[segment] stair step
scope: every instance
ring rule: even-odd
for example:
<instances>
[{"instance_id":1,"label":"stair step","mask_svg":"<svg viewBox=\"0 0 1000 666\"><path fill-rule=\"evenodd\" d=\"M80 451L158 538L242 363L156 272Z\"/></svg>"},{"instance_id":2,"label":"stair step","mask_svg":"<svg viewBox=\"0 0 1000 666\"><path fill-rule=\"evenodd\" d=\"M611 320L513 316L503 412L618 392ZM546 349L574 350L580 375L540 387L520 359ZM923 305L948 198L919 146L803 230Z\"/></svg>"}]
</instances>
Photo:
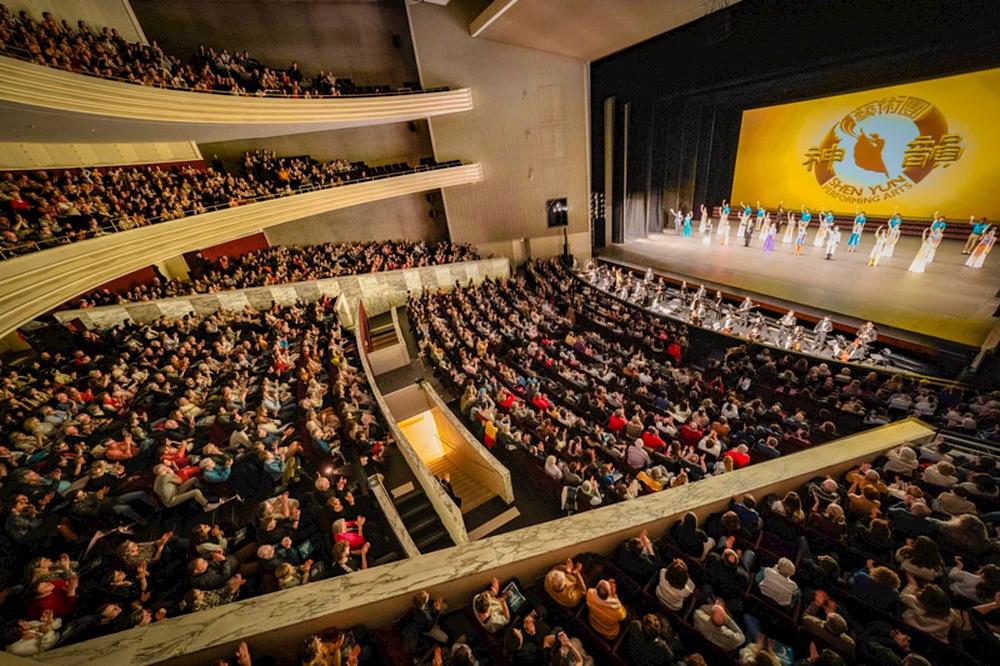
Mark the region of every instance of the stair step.
<instances>
[{"instance_id":1,"label":"stair step","mask_svg":"<svg viewBox=\"0 0 1000 666\"><path fill-rule=\"evenodd\" d=\"M414 505L402 511L397 510L401 519L405 523L411 520L419 520L419 518L428 515L436 516L436 512L431 504L428 501L427 503Z\"/></svg>"},{"instance_id":2,"label":"stair step","mask_svg":"<svg viewBox=\"0 0 1000 666\"><path fill-rule=\"evenodd\" d=\"M440 526L440 520L436 514L423 517L420 520L408 523L404 522L407 530L410 534L414 538L420 533L430 528L434 528L436 526Z\"/></svg>"},{"instance_id":3,"label":"stair step","mask_svg":"<svg viewBox=\"0 0 1000 666\"><path fill-rule=\"evenodd\" d=\"M394 504L398 509L405 505L411 504L420 499L427 501L426 496L422 489L416 488L394 499Z\"/></svg>"},{"instance_id":4,"label":"stair step","mask_svg":"<svg viewBox=\"0 0 1000 666\"><path fill-rule=\"evenodd\" d=\"M454 545L450 537L447 532L442 530L441 533L431 535L427 538L415 544L421 553L431 552L445 548Z\"/></svg>"}]
</instances>

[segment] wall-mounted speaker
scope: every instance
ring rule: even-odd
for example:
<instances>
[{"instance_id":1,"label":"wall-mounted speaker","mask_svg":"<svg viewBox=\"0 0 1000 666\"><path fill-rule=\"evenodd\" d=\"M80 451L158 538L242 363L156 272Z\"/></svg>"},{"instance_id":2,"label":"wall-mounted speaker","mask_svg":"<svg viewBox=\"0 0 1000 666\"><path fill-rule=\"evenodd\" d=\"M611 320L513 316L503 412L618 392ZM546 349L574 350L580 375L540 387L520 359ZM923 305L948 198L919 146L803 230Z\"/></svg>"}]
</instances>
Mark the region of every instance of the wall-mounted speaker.
<instances>
[{"instance_id":1,"label":"wall-mounted speaker","mask_svg":"<svg viewBox=\"0 0 1000 666\"><path fill-rule=\"evenodd\" d=\"M548 227L564 227L568 225L568 207L566 198L559 198L557 199L551 199L547 201L546 206Z\"/></svg>"}]
</instances>

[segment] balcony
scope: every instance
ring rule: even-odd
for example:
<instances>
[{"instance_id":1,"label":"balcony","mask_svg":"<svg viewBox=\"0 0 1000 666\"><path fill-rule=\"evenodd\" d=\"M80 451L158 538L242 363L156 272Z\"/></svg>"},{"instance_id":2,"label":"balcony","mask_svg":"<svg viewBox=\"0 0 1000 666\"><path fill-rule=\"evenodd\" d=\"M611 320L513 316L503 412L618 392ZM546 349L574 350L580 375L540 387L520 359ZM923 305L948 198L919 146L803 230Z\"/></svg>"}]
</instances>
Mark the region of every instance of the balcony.
<instances>
[{"instance_id":1,"label":"balcony","mask_svg":"<svg viewBox=\"0 0 1000 666\"><path fill-rule=\"evenodd\" d=\"M156 88L61 70L6 56L0 56L0 120L5 128L5 140L39 142L136 142L190 140L205 142L291 134L402 122L473 109L470 88L319 98L260 97Z\"/></svg>"},{"instance_id":2,"label":"balcony","mask_svg":"<svg viewBox=\"0 0 1000 666\"><path fill-rule=\"evenodd\" d=\"M365 203L452 186L478 182L483 178L480 164L422 167L411 172L259 201L59 246L0 262L0 337L7 335L23 324L76 296L119 276L182 253L256 233L265 228L320 213Z\"/></svg>"}]
</instances>

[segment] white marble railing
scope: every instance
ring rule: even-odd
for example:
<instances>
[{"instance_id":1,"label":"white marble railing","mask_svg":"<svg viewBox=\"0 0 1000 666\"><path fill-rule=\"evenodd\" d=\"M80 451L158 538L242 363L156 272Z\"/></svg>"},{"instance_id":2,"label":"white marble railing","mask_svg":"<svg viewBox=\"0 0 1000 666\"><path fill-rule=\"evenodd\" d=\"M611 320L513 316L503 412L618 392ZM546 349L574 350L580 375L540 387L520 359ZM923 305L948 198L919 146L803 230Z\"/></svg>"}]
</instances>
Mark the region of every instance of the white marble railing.
<instances>
[{"instance_id":1,"label":"white marble railing","mask_svg":"<svg viewBox=\"0 0 1000 666\"><path fill-rule=\"evenodd\" d=\"M414 557L420 555L396 508L388 494L381 480L376 477L370 477L369 483L373 493L396 538L407 557Z\"/></svg>"},{"instance_id":2,"label":"white marble railing","mask_svg":"<svg viewBox=\"0 0 1000 666\"><path fill-rule=\"evenodd\" d=\"M269 309L273 304L288 305L298 302L313 302L323 297L342 298L339 308L342 324L352 327L358 300L363 300L369 314L376 315L406 303L407 291L419 291L425 288L450 288L456 283L488 277L505 277L509 275L509 261L503 257L480 260L347 276L178 297L56 312L54 316L61 324L78 319L89 329L111 327L131 320L143 324L161 317L178 318L190 313L205 315L221 310L238 311L250 306L258 310Z\"/></svg>"},{"instance_id":3,"label":"white marble railing","mask_svg":"<svg viewBox=\"0 0 1000 666\"><path fill-rule=\"evenodd\" d=\"M510 472L465 426L455 415L432 386L427 382L421 382L420 386L432 410L439 434L448 436L446 440L442 437L442 446L447 449L445 457L454 457L464 473L502 499L509 505L514 501L514 494Z\"/></svg>"},{"instance_id":4,"label":"white marble railing","mask_svg":"<svg viewBox=\"0 0 1000 666\"><path fill-rule=\"evenodd\" d=\"M310 132L406 121L471 110L473 106L471 90L467 88L434 92L376 96L351 96L316 99L298 99L202 93L157 88L78 74L0 55L0 104L27 120L25 126L14 128L18 140L70 142L90 138L91 130L100 130L99 136L115 134L124 140L141 141L196 139L200 142ZM78 124L79 137L71 134Z\"/></svg>"},{"instance_id":5,"label":"white marble railing","mask_svg":"<svg viewBox=\"0 0 1000 666\"><path fill-rule=\"evenodd\" d=\"M55 308L70 299L122 275L184 253L253 234L264 228L320 213L397 196L479 181L482 176L479 164L470 164L387 177L382 179L350 184L225 209L81 241L0 261L0 337L4 337L29 320Z\"/></svg>"},{"instance_id":6,"label":"white marble railing","mask_svg":"<svg viewBox=\"0 0 1000 666\"><path fill-rule=\"evenodd\" d=\"M460 509L446 492L424 463L398 425L378 386L365 350L365 342L362 336L360 326L355 326L355 340L361 362L371 391L392 436L396 443L396 447L406 460L408 465L454 543L460 545L470 542L468 536ZM363 316L359 311L358 316Z\"/></svg>"},{"instance_id":7,"label":"white marble railing","mask_svg":"<svg viewBox=\"0 0 1000 666\"><path fill-rule=\"evenodd\" d=\"M654 540L688 510L703 517L726 506L730 498L752 492L757 497L797 488L819 473L838 474L903 443L921 441L934 435L933 428L911 418L797 453L676 488L432 553L344 576L241 601L43 653L38 659L58 665L95 664L205 664L231 655L239 641L248 641L252 650L293 652L308 635L332 626L345 627L364 622L370 629L390 623L408 610L413 593L425 589L442 596L453 608L462 607L496 575L502 580L516 575L525 582L538 579L551 565L579 552L611 553L623 539L645 528Z\"/></svg>"}]
</instances>

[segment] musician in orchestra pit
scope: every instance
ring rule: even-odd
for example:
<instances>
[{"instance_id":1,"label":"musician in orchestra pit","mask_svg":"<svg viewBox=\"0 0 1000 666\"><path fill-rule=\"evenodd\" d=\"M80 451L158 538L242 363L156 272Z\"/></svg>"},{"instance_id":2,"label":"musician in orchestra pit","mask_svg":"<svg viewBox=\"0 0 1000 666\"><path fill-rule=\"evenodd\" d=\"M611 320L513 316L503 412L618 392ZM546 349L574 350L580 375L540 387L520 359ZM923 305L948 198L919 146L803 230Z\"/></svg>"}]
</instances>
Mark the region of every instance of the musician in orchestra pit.
<instances>
[{"instance_id":1,"label":"musician in orchestra pit","mask_svg":"<svg viewBox=\"0 0 1000 666\"><path fill-rule=\"evenodd\" d=\"M814 349L821 351L825 348L827 335L833 330L833 325L829 316L825 316L820 320L818 321L814 328L814 332L816 335L816 341Z\"/></svg>"},{"instance_id":2,"label":"musician in orchestra pit","mask_svg":"<svg viewBox=\"0 0 1000 666\"><path fill-rule=\"evenodd\" d=\"M737 309L736 313L741 325L746 326L748 325L750 313L754 307L752 300L747 296Z\"/></svg>"},{"instance_id":3,"label":"musician in orchestra pit","mask_svg":"<svg viewBox=\"0 0 1000 666\"><path fill-rule=\"evenodd\" d=\"M779 331L779 339L785 339L788 335L790 331L796 324L796 317L793 310L789 310L779 321L780 328Z\"/></svg>"},{"instance_id":4,"label":"musician in orchestra pit","mask_svg":"<svg viewBox=\"0 0 1000 666\"><path fill-rule=\"evenodd\" d=\"M877 340L877 332L874 323L870 321L862 326L857 332L856 337L856 341L860 348L860 355L863 359L868 353L868 346Z\"/></svg>"}]
</instances>

